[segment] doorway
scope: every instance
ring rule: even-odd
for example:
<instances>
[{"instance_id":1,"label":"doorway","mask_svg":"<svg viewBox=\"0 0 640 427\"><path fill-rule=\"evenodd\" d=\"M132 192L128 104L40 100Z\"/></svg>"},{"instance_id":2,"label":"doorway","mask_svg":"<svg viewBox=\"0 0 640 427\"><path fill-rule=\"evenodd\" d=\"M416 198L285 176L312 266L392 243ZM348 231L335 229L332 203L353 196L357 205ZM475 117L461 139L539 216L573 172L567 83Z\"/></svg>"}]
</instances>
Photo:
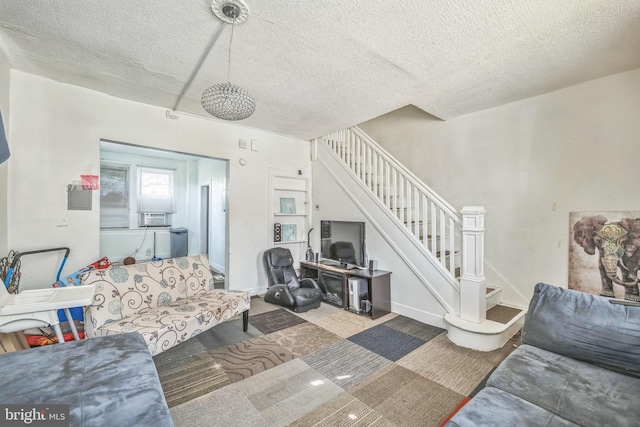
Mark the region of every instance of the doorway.
<instances>
[{"instance_id":1,"label":"doorway","mask_svg":"<svg viewBox=\"0 0 640 427\"><path fill-rule=\"evenodd\" d=\"M101 205L100 254L116 264L131 256L138 262L149 261L154 255L159 258L170 258L171 248L171 229L186 228L188 232L188 255L208 254L210 267L224 274L228 262L228 238L226 210L219 209L219 214L214 213L216 201L213 195L216 188L226 191L228 176L228 160L139 146L118 142L102 140L100 144L101 168L106 165L120 174L103 175L111 182L101 182ZM164 222L144 223L141 218L146 218L141 209L139 197L142 171L150 168L161 171L170 171L172 195L171 209L165 209ZM112 216L117 213L119 221L102 221L103 213ZM109 203L111 199L121 202L116 213ZM116 189L120 192L111 195ZM119 199L114 195L122 195Z\"/></svg>"}]
</instances>

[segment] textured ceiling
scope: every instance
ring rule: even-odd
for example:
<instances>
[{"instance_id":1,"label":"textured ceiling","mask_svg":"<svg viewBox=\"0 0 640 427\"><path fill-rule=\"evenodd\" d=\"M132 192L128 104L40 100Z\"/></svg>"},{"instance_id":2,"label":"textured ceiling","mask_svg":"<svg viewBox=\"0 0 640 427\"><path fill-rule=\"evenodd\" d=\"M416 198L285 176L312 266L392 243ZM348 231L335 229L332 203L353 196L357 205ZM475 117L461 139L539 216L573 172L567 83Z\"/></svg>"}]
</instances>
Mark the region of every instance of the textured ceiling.
<instances>
[{"instance_id":1,"label":"textured ceiling","mask_svg":"<svg viewBox=\"0 0 640 427\"><path fill-rule=\"evenodd\" d=\"M368 120L410 103L443 120L563 88L567 86L640 67L640 0L417 0L394 3L386 0L246 0L251 12L246 23L235 27L231 63L231 82L247 88L257 100L256 114L238 123L306 139ZM120 97L172 109L205 48L220 24L226 27L176 110L208 116L200 105L200 94L209 85L225 82L230 28L213 16L209 0L0 0L0 48L6 53L12 68Z\"/></svg>"}]
</instances>

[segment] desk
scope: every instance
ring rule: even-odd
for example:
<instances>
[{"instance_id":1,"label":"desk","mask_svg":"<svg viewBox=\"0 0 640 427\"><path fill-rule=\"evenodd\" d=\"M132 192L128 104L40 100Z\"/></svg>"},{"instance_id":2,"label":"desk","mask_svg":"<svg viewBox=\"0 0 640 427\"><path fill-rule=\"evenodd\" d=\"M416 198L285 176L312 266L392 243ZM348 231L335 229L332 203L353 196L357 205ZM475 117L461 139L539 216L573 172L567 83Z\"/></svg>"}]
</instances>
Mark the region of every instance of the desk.
<instances>
[{"instance_id":1,"label":"desk","mask_svg":"<svg viewBox=\"0 0 640 427\"><path fill-rule=\"evenodd\" d=\"M348 278L362 278L367 280L368 286L369 301L371 302L372 308L371 313L365 313L365 315L370 315L373 320L391 312L390 293L390 271L378 270L371 271L367 269L346 269L338 266L312 262L304 261L300 261L300 277L304 278L307 277L317 280L323 273L327 273L342 280L342 297L339 306L348 310Z\"/></svg>"}]
</instances>

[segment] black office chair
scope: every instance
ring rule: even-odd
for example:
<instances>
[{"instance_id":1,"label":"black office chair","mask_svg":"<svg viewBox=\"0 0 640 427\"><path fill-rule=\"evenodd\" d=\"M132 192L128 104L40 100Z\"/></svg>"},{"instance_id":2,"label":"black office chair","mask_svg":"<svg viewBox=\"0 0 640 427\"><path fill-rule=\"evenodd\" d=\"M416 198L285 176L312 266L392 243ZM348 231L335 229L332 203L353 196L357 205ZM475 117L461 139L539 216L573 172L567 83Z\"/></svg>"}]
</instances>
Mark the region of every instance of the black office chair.
<instances>
[{"instance_id":1,"label":"black office chair","mask_svg":"<svg viewBox=\"0 0 640 427\"><path fill-rule=\"evenodd\" d=\"M357 261L355 253L355 248L351 242L340 241L331 244L329 250L331 259L339 260L340 262L353 264L357 264Z\"/></svg>"},{"instance_id":2,"label":"black office chair","mask_svg":"<svg viewBox=\"0 0 640 427\"><path fill-rule=\"evenodd\" d=\"M288 308L296 312L305 312L311 309L318 308L321 304L323 293L313 279L305 278L299 280L293 267L293 258L289 249L278 247L265 251L263 258L269 283L269 287L263 299L267 302L280 305Z\"/></svg>"}]
</instances>

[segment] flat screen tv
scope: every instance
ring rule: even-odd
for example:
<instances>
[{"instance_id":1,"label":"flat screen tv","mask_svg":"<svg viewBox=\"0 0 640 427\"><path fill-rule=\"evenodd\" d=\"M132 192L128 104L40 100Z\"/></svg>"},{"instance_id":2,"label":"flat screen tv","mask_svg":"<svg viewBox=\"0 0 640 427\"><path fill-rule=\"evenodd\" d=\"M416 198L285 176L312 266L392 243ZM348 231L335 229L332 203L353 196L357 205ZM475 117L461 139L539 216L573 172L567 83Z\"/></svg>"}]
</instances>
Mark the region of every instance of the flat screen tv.
<instances>
[{"instance_id":1,"label":"flat screen tv","mask_svg":"<svg viewBox=\"0 0 640 427\"><path fill-rule=\"evenodd\" d=\"M321 220L321 253L323 258L326 259L340 262L343 266L350 267L358 266L356 267L366 268L365 253L366 255L365 238L365 223L361 222L330 220Z\"/></svg>"}]
</instances>

